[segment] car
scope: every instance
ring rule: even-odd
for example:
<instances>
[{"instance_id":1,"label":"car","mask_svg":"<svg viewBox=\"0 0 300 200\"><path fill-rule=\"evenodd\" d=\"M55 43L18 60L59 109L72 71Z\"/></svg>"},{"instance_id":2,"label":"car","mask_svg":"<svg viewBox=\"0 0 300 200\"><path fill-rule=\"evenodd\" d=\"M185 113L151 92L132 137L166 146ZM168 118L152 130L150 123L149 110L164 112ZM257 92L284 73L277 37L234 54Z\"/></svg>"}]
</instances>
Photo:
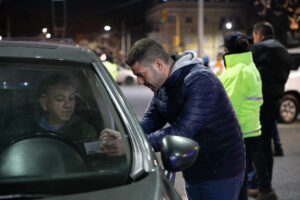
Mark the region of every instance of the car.
<instances>
[{"instance_id":1,"label":"car","mask_svg":"<svg viewBox=\"0 0 300 200\"><path fill-rule=\"evenodd\" d=\"M117 83L123 85L132 85L136 83L137 83L137 79L136 77L131 70L125 67L119 66L118 66Z\"/></svg>"},{"instance_id":2,"label":"car","mask_svg":"<svg viewBox=\"0 0 300 200\"><path fill-rule=\"evenodd\" d=\"M28 42L1 41L0 46L0 174L0 199L62 199L66 200L89 199L141 199L148 200L169 199L176 200L181 198L172 184L175 172L183 170L192 165L198 155L199 147L197 143L191 139L173 135L164 137L161 146L161 161L158 160L137 119L118 86L102 63L91 50L74 46ZM98 139L98 133L103 130L110 130L117 135L113 140L118 142L119 154L113 155L103 149L104 141ZM51 115L46 114L58 108L62 108L60 112L56 112ZM92 137L88 137L80 130L86 130ZM58 77L65 78L58 84Z\"/></svg>"},{"instance_id":3,"label":"car","mask_svg":"<svg viewBox=\"0 0 300 200\"><path fill-rule=\"evenodd\" d=\"M284 94L280 102L279 113L279 121L285 123L291 123L297 120L300 110L300 56L300 48L296 48L292 49L289 49L290 57L291 71L289 75L288 79L285 85L285 89Z\"/></svg>"},{"instance_id":4,"label":"car","mask_svg":"<svg viewBox=\"0 0 300 200\"><path fill-rule=\"evenodd\" d=\"M284 94L280 102L280 109L279 121L286 123L291 123L297 120L300 112L300 68L297 70L291 70L289 77L285 85L285 89Z\"/></svg>"}]
</instances>

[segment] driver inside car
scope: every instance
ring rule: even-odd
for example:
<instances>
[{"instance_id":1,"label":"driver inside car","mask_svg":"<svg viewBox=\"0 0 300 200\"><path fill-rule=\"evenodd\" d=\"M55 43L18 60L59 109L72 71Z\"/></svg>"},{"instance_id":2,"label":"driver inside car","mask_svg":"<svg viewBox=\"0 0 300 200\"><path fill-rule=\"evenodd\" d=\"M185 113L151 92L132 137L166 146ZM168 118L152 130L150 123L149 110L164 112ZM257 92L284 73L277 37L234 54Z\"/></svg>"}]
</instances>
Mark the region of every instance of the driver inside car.
<instances>
[{"instance_id":1,"label":"driver inside car","mask_svg":"<svg viewBox=\"0 0 300 200\"><path fill-rule=\"evenodd\" d=\"M119 132L109 129L105 129L98 133L95 128L86 121L86 120L74 113L75 107L76 88L75 86L68 76L60 74L53 74L44 79L39 86L36 96L38 103L37 108L32 116L26 116L18 118L11 123L8 128L5 137L5 141L10 142L21 136L32 133L36 133L46 131L50 133L54 133L70 140L78 147L81 152L85 149L87 154L89 154L87 148L91 148L87 144L97 141L100 145L93 145L93 148L100 148L92 151L103 152L108 155L115 156L124 154L124 149Z\"/></svg>"}]
</instances>

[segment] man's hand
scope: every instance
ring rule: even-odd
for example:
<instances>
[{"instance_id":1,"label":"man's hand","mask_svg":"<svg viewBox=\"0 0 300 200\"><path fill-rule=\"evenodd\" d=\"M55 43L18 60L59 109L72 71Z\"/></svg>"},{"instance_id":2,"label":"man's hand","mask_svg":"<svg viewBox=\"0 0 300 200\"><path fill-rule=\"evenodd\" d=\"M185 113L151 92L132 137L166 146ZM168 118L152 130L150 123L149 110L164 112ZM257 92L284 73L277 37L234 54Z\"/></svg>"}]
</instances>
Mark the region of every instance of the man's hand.
<instances>
[{"instance_id":1,"label":"man's hand","mask_svg":"<svg viewBox=\"0 0 300 200\"><path fill-rule=\"evenodd\" d=\"M122 142L121 139L120 133L114 130L108 129L104 129L104 130L100 132L100 135L99 140L104 142L101 148L102 151L108 155L113 156L118 156L123 155L125 150Z\"/></svg>"}]
</instances>

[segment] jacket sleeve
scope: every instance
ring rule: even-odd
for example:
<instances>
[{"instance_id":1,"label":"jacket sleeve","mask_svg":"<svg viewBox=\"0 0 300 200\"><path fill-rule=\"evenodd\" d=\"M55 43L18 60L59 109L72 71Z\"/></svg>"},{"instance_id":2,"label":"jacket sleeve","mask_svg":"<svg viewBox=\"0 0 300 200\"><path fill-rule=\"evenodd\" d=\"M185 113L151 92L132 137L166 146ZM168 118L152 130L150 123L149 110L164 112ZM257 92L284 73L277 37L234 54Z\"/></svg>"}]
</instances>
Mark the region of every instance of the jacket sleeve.
<instances>
[{"instance_id":1,"label":"jacket sleeve","mask_svg":"<svg viewBox=\"0 0 300 200\"><path fill-rule=\"evenodd\" d=\"M148 107L144 116L140 122L141 125L145 133L145 134L149 134L163 127L166 123L166 121L161 115L157 109L155 105L155 100L153 97Z\"/></svg>"},{"instance_id":2,"label":"jacket sleeve","mask_svg":"<svg viewBox=\"0 0 300 200\"><path fill-rule=\"evenodd\" d=\"M155 151L159 151L162 140L164 136L169 135L175 135L193 138L202 128L203 130L206 120L211 113L212 115L212 110L215 104L219 94L219 87L222 84L217 85L217 78L212 75L208 73L204 74L199 70L191 72L185 79L184 82L184 101L183 110L177 119L175 123L170 126L166 128L160 129L148 135L148 138L153 147Z\"/></svg>"}]
</instances>

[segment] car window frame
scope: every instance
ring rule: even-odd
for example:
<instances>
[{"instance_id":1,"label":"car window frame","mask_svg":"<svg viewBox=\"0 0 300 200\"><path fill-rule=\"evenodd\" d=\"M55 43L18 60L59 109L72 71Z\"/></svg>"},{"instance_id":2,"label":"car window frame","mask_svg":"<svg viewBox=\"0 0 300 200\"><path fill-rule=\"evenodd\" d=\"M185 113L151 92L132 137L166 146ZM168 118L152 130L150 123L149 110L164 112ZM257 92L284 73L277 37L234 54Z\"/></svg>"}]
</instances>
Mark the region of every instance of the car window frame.
<instances>
[{"instance_id":1,"label":"car window frame","mask_svg":"<svg viewBox=\"0 0 300 200\"><path fill-rule=\"evenodd\" d=\"M131 109L120 89L112 79L105 67L100 62L93 62L92 64L103 84L106 88L120 115L120 116L125 124L126 129L129 134L133 152L133 158L132 169L130 175L133 180L137 180L152 171L158 164L156 159L154 155L153 156L153 151L150 151L152 148L148 141L146 144L147 139L145 134L139 134L144 132L143 131L135 115Z\"/></svg>"}]
</instances>

